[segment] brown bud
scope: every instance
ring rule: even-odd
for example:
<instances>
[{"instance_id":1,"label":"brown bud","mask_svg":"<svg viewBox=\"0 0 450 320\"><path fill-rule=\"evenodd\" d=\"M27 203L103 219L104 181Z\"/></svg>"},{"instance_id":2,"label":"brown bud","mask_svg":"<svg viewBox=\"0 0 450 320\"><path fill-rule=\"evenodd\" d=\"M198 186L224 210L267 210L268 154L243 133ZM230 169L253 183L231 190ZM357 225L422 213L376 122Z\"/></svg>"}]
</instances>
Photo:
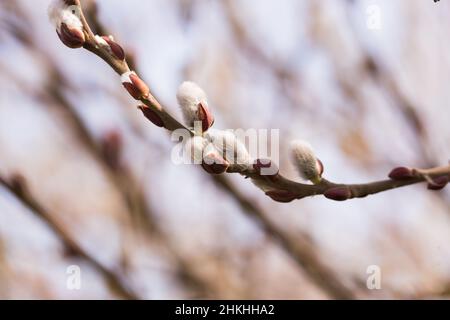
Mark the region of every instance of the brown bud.
<instances>
[{"instance_id":1,"label":"brown bud","mask_svg":"<svg viewBox=\"0 0 450 320\"><path fill-rule=\"evenodd\" d=\"M146 83L135 74L131 73L129 76L131 83L129 82L123 82L123 85L125 88L134 99L139 100L148 97L148 96L150 92L149 88Z\"/></svg>"},{"instance_id":2,"label":"brown bud","mask_svg":"<svg viewBox=\"0 0 450 320\"><path fill-rule=\"evenodd\" d=\"M213 153L210 153L204 157L202 165L203 169L210 174L222 174L226 172L229 166L229 162L217 154Z\"/></svg>"},{"instance_id":3,"label":"brown bud","mask_svg":"<svg viewBox=\"0 0 450 320\"><path fill-rule=\"evenodd\" d=\"M204 103L200 102L198 105L198 118L202 123L202 131L205 132L214 124L214 118L208 108Z\"/></svg>"},{"instance_id":4,"label":"brown bud","mask_svg":"<svg viewBox=\"0 0 450 320\"><path fill-rule=\"evenodd\" d=\"M413 172L410 168L404 167L397 167L390 172L389 177L390 179L395 180L408 180L414 177Z\"/></svg>"},{"instance_id":5,"label":"brown bud","mask_svg":"<svg viewBox=\"0 0 450 320\"><path fill-rule=\"evenodd\" d=\"M324 196L329 199L337 201L344 201L350 199L352 196L351 190L349 188L345 187L335 187L337 188L332 188L328 190L324 193Z\"/></svg>"},{"instance_id":6,"label":"brown bud","mask_svg":"<svg viewBox=\"0 0 450 320\"><path fill-rule=\"evenodd\" d=\"M159 115L154 111L148 107L143 105L142 105L138 107L143 113L145 117L155 125L158 127L164 127L164 123Z\"/></svg>"},{"instance_id":7,"label":"brown bud","mask_svg":"<svg viewBox=\"0 0 450 320\"><path fill-rule=\"evenodd\" d=\"M109 37L105 36L102 36L102 37L110 47L111 51L117 59L122 60L126 59L125 58L125 54L124 50L119 44L114 41Z\"/></svg>"},{"instance_id":8,"label":"brown bud","mask_svg":"<svg viewBox=\"0 0 450 320\"><path fill-rule=\"evenodd\" d=\"M290 191L282 190L272 190L274 191L269 191L265 193L268 196L273 200L279 202L283 203L287 203L291 202L296 199L297 199L297 195L294 193Z\"/></svg>"},{"instance_id":9,"label":"brown bud","mask_svg":"<svg viewBox=\"0 0 450 320\"><path fill-rule=\"evenodd\" d=\"M83 47L83 46L85 42L85 36L82 30L80 30L76 28L71 28L64 23L61 23L60 30L61 31L57 31L58 36L63 43L64 44L68 47L74 49Z\"/></svg>"},{"instance_id":10,"label":"brown bud","mask_svg":"<svg viewBox=\"0 0 450 320\"><path fill-rule=\"evenodd\" d=\"M441 190L444 188L445 188L449 181L449 177L447 176L441 176L439 177L433 178L433 183L428 183L428 189L431 190L436 191Z\"/></svg>"}]
</instances>

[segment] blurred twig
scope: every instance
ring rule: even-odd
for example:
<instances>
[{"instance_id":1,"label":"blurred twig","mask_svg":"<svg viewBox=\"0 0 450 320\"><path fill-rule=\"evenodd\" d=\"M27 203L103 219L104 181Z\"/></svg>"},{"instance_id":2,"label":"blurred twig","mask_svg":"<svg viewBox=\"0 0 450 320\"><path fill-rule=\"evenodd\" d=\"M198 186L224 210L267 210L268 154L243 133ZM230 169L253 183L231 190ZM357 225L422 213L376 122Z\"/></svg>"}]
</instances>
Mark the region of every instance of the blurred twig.
<instances>
[{"instance_id":1,"label":"blurred twig","mask_svg":"<svg viewBox=\"0 0 450 320\"><path fill-rule=\"evenodd\" d=\"M306 233L297 232L295 239L288 235L267 218L267 214L243 195L236 190L224 176L216 176L215 181L220 187L228 192L248 215L255 220L258 226L278 244L289 257L293 259L302 272L315 284L330 296L335 299L351 299L355 297L351 290L339 280L335 272L323 263L319 257L316 247Z\"/></svg>"},{"instance_id":2,"label":"blurred twig","mask_svg":"<svg viewBox=\"0 0 450 320\"><path fill-rule=\"evenodd\" d=\"M26 207L46 224L56 235L61 241L67 251L79 258L83 259L101 274L110 287L119 297L127 299L138 299L138 297L124 282L118 274L106 267L83 249L54 217L54 215L50 214L31 194L23 178L16 175L7 180L0 176L0 184L17 197L22 203Z\"/></svg>"}]
</instances>

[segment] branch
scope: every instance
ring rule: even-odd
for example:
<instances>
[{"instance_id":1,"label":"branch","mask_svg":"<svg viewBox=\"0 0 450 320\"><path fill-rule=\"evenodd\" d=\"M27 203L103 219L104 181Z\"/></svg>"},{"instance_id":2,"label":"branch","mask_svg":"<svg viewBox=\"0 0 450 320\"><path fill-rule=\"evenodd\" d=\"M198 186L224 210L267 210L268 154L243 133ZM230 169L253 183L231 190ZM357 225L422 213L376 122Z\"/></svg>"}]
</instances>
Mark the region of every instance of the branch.
<instances>
[{"instance_id":1,"label":"branch","mask_svg":"<svg viewBox=\"0 0 450 320\"><path fill-rule=\"evenodd\" d=\"M124 282L119 275L106 267L87 252L80 246L57 220L53 218L53 215L46 211L42 205L35 199L29 191L23 178L16 175L7 180L0 176L0 184L17 197L22 203L26 207L46 224L56 235L61 241L68 252L84 260L100 273L111 288L119 296L125 299L131 299L135 300L139 298Z\"/></svg>"},{"instance_id":2,"label":"branch","mask_svg":"<svg viewBox=\"0 0 450 320\"><path fill-rule=\"evenodd\" d=\"M252 167L230 165L219 172L237 173L250 178L265 191L269 197L278 202L290 202L294 200L316 195L324 195L329 199L341 201L356 198L361 198L373 194L401 187L426 181L433 185L433 182L429 179L438 178L441 183L450 176L450 166L434 168L426 170L412 169L415 173L409 178L402 177L400 182L395 179L378 181L364 184L346 184L330 182L324 179L314 185L298 183L284 177L278 172L274 175L269 176L261 174L261 166L256 164ZM144 81L131 71L127 63L123 49L110 37L101 37L94 35L81 9L79 0L65 0L65 4L79 7L78 13L82 25L82 29L69 28L62 22L62 31L57 32L62 41L70 47L83 47L98 56L112 67L117 74L128 77L123 83L127 90L136 100L140 100L143 104L140 108L146 118L158 126L163 127L170 131L181 129L185 130L194 136L194 132L182 124L168 113L151 93ZM210 173L218 173L214 168ZM209 127L203 128L205 132Z\"/></svg>"}]
</instances>

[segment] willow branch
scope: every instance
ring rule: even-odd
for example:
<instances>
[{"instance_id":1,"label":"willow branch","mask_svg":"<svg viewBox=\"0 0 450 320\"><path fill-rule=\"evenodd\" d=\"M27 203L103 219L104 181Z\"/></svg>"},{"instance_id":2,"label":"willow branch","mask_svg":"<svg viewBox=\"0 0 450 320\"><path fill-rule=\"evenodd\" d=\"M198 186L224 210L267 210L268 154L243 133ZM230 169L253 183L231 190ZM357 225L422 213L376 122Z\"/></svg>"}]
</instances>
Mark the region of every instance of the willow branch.
<instances>
[{"instance_id":1,"label":"willow branch","mask_svg":"<svg viewBox=\"0 0 450 320\"><path fill-rule=\"evenodd\" d=\"M251 168L247 168L241 169L241 166L232 166L226 171L240 174L246 177L251 177L254 181L259 181L273 189L266 194L275 200L282 202L289 202L294 200L317 195L325 195L329 198L335 200L345 200L364 197L373 194L409 185L427 181L427 178L431 178L450 175L450 166L434 168L430 169L431 174L427 175L417 175L401 181L392 180L385 180L362 184L346 184L330 182L324 179L320 184L314 185L299 183L288 179L279 174L269 177L258 174L258 170ZM100 46L88 23L82 11L80 11L80 18L83 25L83 29L85 40L83 44L84 48L98 56L112 67L115 72L121 76L131 71L124 57L119 56L113 52L110 48L104 46ZM156 115L161 125L169 131L173 131L179 129L183 129L194 134L193 132L169 114L150 92L144 82L139 78L135 86L137 91L136 99L140 100L151 113ZM80 1L76 0L72 1L66 0L75 5L80 5ZM340 195L335 196L331 193L336 193L336 189ZM417 173L421 170L415 169ZM145 109L143 109L145 115Z\"/></svg>"}]
</instances>

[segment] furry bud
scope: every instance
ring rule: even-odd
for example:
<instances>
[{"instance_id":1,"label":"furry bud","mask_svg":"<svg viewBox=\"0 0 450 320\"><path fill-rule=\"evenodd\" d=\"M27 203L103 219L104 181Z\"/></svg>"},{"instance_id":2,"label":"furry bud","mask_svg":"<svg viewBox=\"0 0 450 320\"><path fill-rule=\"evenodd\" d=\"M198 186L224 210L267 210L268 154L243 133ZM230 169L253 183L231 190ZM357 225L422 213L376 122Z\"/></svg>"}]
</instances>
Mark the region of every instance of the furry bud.
<instances>
[{"instance_id":1,"label":"furry bud","mask_svg":"<svg viewBox=\"0 0 450 320\"><path fill-rule=\"evenodd\" d=\"M208 140L200 136L194 136L187 141L184 147L184 152L190 159L194 164L201 164L204 170L210 174L221 174L226 172L229 167L229 162L223 158L214 146L208 142Z\"/></svg>"},{"instance_id":2,"label":"furry bud","mask_svg":"<svg viewBox=\"0 0 450 320\"><path fill-rule=\"evenodd\" d=\"M67 24L63 23L62 23L59 32L57 29L57 34L59 38L63 44L70 48L75 49L83 47L83 46L85 42L85 36L83 32L84 31L74 28L70 28Z\"/></svg>"},{"instance_id":3,"label":"furry bud","mask_svg":"<svg viewBox=\"0 0 450 320\"><path fill-rule=\"evenodd\" d=\"M72 1L54 0L49 7L48 12L50 21L55 25L58 36L65 45L70 48L79 48L83 46L85 42L85 38L84 29L80 18L81 14L81 10L77 1Z\"/></svg>"},{"instance_id":4,"label":"furry bud","mask_svg":"<svg viewBox=\"0 0 450 320\"><path fill-rule=\"evenodd\" d=\"M244 170L249 168L247 167L251 167L253 162L245 146L236 136L232 131L226 130L211 129L205 134L205 138L216 148L223 158L227 160L237 170Z\"/></svg>"},{"instance_id":5,"label":"furry bud","mask_svg":"<svg viewBox=\"0 0 450 320\"><path fill-rule=\"evenodd\" d=\"M316 157L309 143L302 141L298 140L291 143L292 158L295 165L300 174L305 180L309 180L316 184L320 183L322 175L324 170L322 162L318 159Z\"/></svg>"},{"instance_id":6,"label":"furry bud","mask_svg":"<svg viewBox=\"0 0 450 320\"><path fill-rule=\"evenodd\" d=\"M184 119L187 125L193 128L196 121L201 122L202 130L204 133L212 126L214 122L214 118L208 107L207 98L205 92L196 84L192 82L185 82L180 85L177 93L177 97L178 103L182 111Z\"/></svg>"},{"instance_id":7,"label":"furry bud","mask_svg":"<svg viewBox=\"0 0 450 320\"><path fill-rule=\"evenodd\" d=\"M125 52L123 48L117 43L115 42L113 37L111 36L101 36L96 35L95 38L96 44L104 48L110 53L115 56L118 60L124 60L125 58Z\"/></svg>"},{"instance_id":8,"label":"furry bud","mask_svg":"<svg viewBox=\"0 0 450 320\"><path fill-rule=\"evenodd\" d=\"M202 137L200 136L194 136L187 140L184 146L184 154L188 157L184 159L187 163L198 164L202 164L203 162L203 155L208 146L208 141Z\"/></svg>"}]
</instances>

